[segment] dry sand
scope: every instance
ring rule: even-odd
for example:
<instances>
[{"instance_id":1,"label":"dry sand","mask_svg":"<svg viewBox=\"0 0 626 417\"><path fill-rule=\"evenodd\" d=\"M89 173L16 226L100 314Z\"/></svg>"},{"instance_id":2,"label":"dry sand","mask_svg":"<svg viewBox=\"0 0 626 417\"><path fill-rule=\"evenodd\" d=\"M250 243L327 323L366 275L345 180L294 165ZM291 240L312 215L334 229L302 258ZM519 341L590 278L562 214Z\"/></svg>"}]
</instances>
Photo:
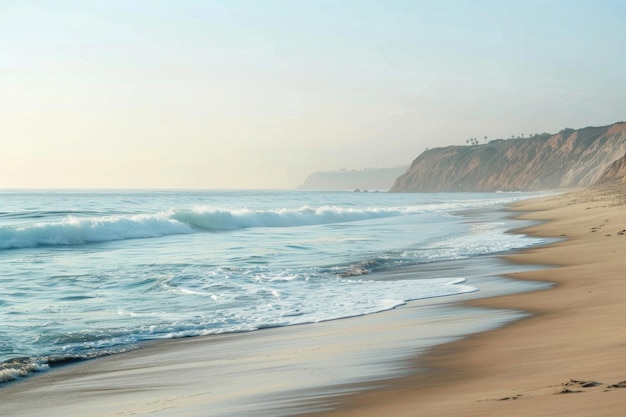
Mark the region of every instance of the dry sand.
<instances>
[{"instance_id":1,"label":"dry sand","mask_svg":"<svg viewBox=\"0 0 626 417\"><path fill-rule=\"evenodd\" d=\"M223 337L199 338L151 345L141 350L58 369L0 390L0 416L120 416L131 415L178 416L263 415L262 408L276 406L277 392L289 392L289 380L314 378L316 374L347 371L336 366L359 352L374 369L393 367L406 371L402 377L375 382L376 389L356 392L368 383L333 387L325 393L311 381L311 389L300 394L301 400L335 407L315 416L623 416L626 409L626 209L626 184L614 184L526 202L517 206L525 218L550 220L525 232L544 236L563 237L563 242L508 256L513 262L560 265L556 268L515 273L514 278L557 282L555 289L472 301L476 306L532 311L532 316L496 330L475 334L463 340L442 345L415 359L399 362L392 356L414 338L410 325L416 320L411 307L368 317ZM233 414L223 407L233 404L231 384L235 384L246 403ZM281 403L295 414L300 404L287 395ZM415 347L407 357L421 352Z\"/></svg>"},{"instance_id":2,"label":"dry sand","mask_svg":"<svg viewBox=\"0 0 626 417\"><path fill-rule=\"evenodd\" d=\"M599 186L571 193L524 202L516 205L515 210L527 211L523 218L545 220L549 222L526 229L526 233L544 236L563 237L565 241L545 247L533 249L506 257L514 262L558 265L558 268L514 274L517 279L548 280L558 284L552 290L478 300L470 304L499 308L517 308L533 312L533 316L497 330L474 335L467 339L436 348L424 358L417 358L416 365L430 367L430 377L426 379L421 375L399 379L388 389L369 392L347 398L335 412L325 413L317 416L620 416L626 415L626 186L622 183Z\"/></svg>"}]
</instances>

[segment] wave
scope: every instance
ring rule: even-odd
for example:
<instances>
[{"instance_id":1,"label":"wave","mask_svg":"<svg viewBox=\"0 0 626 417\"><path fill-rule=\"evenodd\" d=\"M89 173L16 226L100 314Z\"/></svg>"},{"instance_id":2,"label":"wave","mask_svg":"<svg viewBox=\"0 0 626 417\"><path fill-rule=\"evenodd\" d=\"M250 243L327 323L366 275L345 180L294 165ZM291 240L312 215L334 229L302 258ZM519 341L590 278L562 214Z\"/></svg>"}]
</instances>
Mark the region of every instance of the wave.
<instances>
[{"instance_id":1,"label":"wave","mask_svg":"<svg viewBox=\"0 0 626 417\"><path fill-rule=\"evenodd\" d=\"M20 357L9 359L0 363L0 389L2 389L3 385L32 375L38 372L44 372L54 367L66 365L82 361L124 352L132 351L137 349L137 345L131 345L93 351L85 351L79 354L56 355L44 356Z\"/></svg>"},{"instance_id":2,"label":"wave","mask_svg":"<svg viewBox=\"0 0 626 417\"><path fill-rule=\"evenodd\" d=\"M145 214L113 214L101 215L91 212L76 213L55 211L21 213L1 213L5 219L38 221L16 225L0 226L0 250L7 249L32 248L42 246L67 246L129 239L150 238L181 234L195 233L201 231L223 231L262 227L297 227L328 224L337 224L429 212L452 212L472 207L480 207L497 203L499 201L459 201L444 203L434 203L415 206L399 207L371 207L359 208L336 206L330 206L270 209L261 210L245 209L232 209L204 206L196 207L192 209L174 209L157 213Z\"/></svg>"},{"instance_id":3,"label":"wave","mask_svg":"<svg viewBox=\"0 0 626 417\"><path fill-rule=\"evenodd\" d=\"M200 231L222 231L261 227L292 227L351 222L379 218L399 216L416 212L417 208L369 208L359 209L328 206L313 208L306 206L294 209L257 210L241 209L234 210L203 206L192 209L173 210L152 214L94 216L84 217L69 215L60 220L0 227L0 249L10 249L31 248L43 246L68 246L131 239L150 238L181 234L188 234Z\"/></svg>"},{"instance_id":4,"label":"wave","mask_svg":"<svg viewBox=\"0 0 626 417\"><path fill-rule=\"evenodd\" d=\"M205 206L189 210L181 210L173 213L171 217L198 229L209 230L230 230L259 227L293 227L326 224L351 222L378 218L399 216L415 211L411 208L368 208L358 209L333 206L324 206L316 208L305 206L294 209L257 210L243 209L231 210Z\"/></svg>"},{"instance_id":5,"label":"wave","mask_svg":"<svg viewBox=\"0 0 626 417\"><path fill-rule=\"evenodd\" d=\"M187 225L170 218L166 213L151 215L110 216L81 218L71 215L60 221L45 222L16 226L5 226L0 228L0 249L8 249L29 248L41 246L62 246L130 239L157 237L176 234L193 233L192 229Z\"/></svg>"},{"instance_id":6,"label":"wave","mask_svg":"<svg viewBox=\"0 0 626 417\"><path fill-rule=\"evenodd\" d=\"M330 281L321 277L317 280L299 279L274 280L279 285L271 286L264 285L240 295L234 301L229 295L223 300L225 304L216 309L170 312L137 312L127 309L118 309L118 315L137 317L145 316L149 319L135 321L129 326L114 328L89 328L40 334L36 339L40 350L48 351L38 356L11 358L0 363L0 391L3 384L46 371L53 367L138 349L144 341L256 331L261 329L299 325L366 315L393 309L411 300L449 296L477 291L477 288L467 285L465 278L443 278L412 280L365 280L357 279L347 276ZM171 291L184 296L196 296L205 297L211 293L170 286ZM298 293L295 287L308 286L308 290ZM311 298L310 292L315 291L316 296ZM212 300L217 301L221 296Z\"/></svg>"}]
</instances>

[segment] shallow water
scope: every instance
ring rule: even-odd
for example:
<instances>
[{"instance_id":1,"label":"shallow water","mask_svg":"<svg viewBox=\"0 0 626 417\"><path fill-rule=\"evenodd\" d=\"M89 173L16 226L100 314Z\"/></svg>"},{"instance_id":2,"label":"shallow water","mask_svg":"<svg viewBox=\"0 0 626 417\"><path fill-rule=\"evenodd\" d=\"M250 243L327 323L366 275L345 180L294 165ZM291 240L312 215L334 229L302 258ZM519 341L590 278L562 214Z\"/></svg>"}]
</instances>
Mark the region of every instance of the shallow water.
<instances>
[{"instance_id":1,"label":"shallow water","mask_svg":"<svg viewBox=\"0 0 626 417\"><path fill-rule=\"evenodd\" d=\"M513 193L457 194L401 194L333 192L257 191L0 191L0 380L7 381L61 362L133 349L144 340L245 331L356 316L388 310L412 300L474 292L481 289L467 281L467 274L453 274L437 268L443 260L470 259L545 242L541 239L505 233L512 225L503 216L487 215L472 221L455 214L461 210L493 208L538 194ZM390 278L394 273L416 265L431 273Z\"/></svg>"}]
</instances>

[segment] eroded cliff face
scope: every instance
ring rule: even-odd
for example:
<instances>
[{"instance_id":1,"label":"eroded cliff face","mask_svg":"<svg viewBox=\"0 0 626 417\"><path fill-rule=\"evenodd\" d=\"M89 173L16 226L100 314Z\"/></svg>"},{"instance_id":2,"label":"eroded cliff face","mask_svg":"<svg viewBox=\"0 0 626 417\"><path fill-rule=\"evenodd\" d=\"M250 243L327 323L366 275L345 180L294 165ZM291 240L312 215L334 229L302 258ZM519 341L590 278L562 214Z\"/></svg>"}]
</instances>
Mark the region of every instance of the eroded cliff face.
<instances>
[{"instance_id":1,"label":"eroded cliff face","mask_svg":"<svg viewBox=\"0 0 626 417\"><path fill-rule=\"evenodd\" d=\"M613 181L619 181L626 182L626 153L625 155L613 162L606 170L601 177L598 182L603 183Z\"/></svg>"},{"instance_id":2,"label":"eroded cliff face","mask_svg":"<svg viewBox=\"0 0 626 417\"><path fill-rule=\"evenodd\" d=\"M395 192L445 192L468 191L517 191L583 187L596 183L602 178L615 161L626 155L626 123L621 122L610 126L600 127L589 127L577 130L568 129L554 135L547 135L525 139L497 140L484 145L466 146L453 146L427 150L414 160L405 173L398 177L390 191Z\"/></svg>"}]
</instances>

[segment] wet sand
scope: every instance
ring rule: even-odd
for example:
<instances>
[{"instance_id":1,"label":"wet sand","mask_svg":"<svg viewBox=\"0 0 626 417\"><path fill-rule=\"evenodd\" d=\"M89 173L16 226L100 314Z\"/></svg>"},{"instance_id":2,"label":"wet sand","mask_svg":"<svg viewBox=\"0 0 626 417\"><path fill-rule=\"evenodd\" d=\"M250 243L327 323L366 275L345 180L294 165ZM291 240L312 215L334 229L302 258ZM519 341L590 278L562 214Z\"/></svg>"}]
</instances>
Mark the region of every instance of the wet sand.
<instances>
[{"instance_id":1,"label":"wet sand","mask_svg":"<svg viewBox=\"0 0 626 417\"><path fill-rule=\"evenodd\" d=\"M515 279L557 282L553 289L468 301L471 308L427 300L381 314L317 324L271 329L250 333L154 343L136 351L82 363L51 371L0 390L0 415L21 416L225 416L302 415L303 410L318 416L599 416L622 416L626 403L626 366L626 229L626 186L613 185L525 202L516 206L529 219L549 220L525 231L542 236L562 237L565 241L507 256L510 261L521 264L556 265L560 267L512 273ZM521 310L533 314L498 329L475 334L465 338L450 337L450 329L435 332L444 324L454 326L459 337L464 331L494 328L498 323L520 317ZM427 344L415 328L429 327Z\"/></svg>"},{"instance_id":2,"label":"wet sand","mask_svg":"<svg viewBox=\"0 0 626 417\"><path fill-rule=\"evenodd\" d=\"M469 304L495 308L515 308L532 312L532 316L496 330L473 335L466 339L435 348L424 357L415 359L413 366L428 369L428 377L417 373L396 380L387 388L346 397L335 411L316 415L325 416L623 416L626 409L626 184L620 183L595 187L566 194L523 202L514 206L515 210L528 212L522 218L544 220L548 222L525 229L525 233L564 238L562 242L507 256L512 262L554 265L558 268L512 274L517 279L547 280L557 283L553 289L474 301Z\"/></svg>"},{"instance_id":3,"label":"wet sand","mask_svg":"<svg viewBox=\"0 0 626 417\"><path fill-rule=\"evenodd\" d=\"M455 301L522 291L544 286L539 283L525 283L492 276L499 271L511 271L512 265L496 257L480 257L469 260L443 262L416 270L408 268L380 274L382 279L416 279L421 274L428 277L438 273L447 276L461 274L468 276L468 284L480 287L481 291L457 296L419 300L388 312L315 324L268 329L254 332L173 340L148 343L138 350L63 367L12 384L0 390L0 415L21 416L108 416L112 415L205 416L274 416L333 409L343 395L388 385L389 380L418 371L409 366L410 359L436 345L452 341L472 333L493 328L520 318L524 313L512 310L502 311L457 305Z\"/></svg>"}]
</instances>

